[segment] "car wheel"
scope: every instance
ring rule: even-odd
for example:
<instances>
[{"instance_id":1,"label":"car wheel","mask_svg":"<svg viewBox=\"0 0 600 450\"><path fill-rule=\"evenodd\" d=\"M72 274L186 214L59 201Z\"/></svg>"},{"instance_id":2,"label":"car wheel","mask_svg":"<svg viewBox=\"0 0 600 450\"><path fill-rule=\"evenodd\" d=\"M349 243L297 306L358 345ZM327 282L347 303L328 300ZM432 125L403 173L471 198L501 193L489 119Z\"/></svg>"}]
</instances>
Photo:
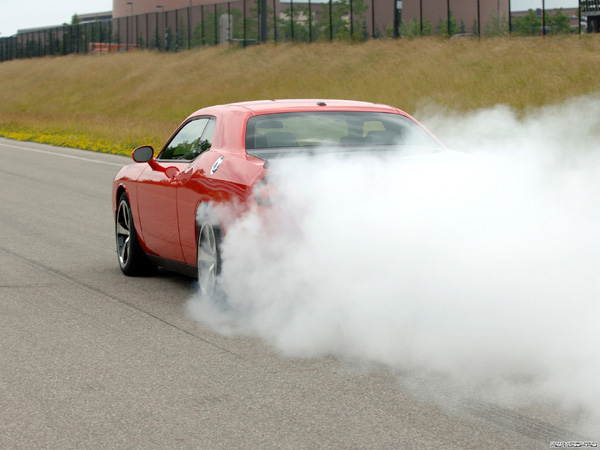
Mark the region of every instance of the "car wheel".
<instances>
[{"instance_id":1,"label":"car wheel","mask_svg":"<svg viewBox=\"0 0 600 450\"><path fill-rule=\"evenodd\" d=\"M129 276L148 275L154 272L156 268L148 259L142 249L138 240L132 217L130 204L126 193L123 193L120 198L117 211L115 223L116 246L120 268L124 274Z\"/></svg>"},{"instance_id":2,"label":"car wheel","mask_svg":"<svg viewBox=\"0 0 600 450\"><path fill-rule=\"evenodd\" d=\"M217 278L220 272L221 267L220 244L222 237L222 232L220 227L213 225L207 221L202 222L198 233L197 246L197 276L200 293L205 298L210 299L219 291L218 280Z\"/></svg>"}]
</instances>

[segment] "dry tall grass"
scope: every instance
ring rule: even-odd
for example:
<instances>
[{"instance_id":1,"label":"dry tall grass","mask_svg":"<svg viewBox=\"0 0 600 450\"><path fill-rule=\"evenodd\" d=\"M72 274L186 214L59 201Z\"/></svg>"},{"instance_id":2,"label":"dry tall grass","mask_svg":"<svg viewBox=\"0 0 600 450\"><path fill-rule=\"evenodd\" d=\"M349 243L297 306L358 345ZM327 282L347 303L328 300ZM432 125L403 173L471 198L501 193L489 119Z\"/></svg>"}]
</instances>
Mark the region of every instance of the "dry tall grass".
<instances>
[{"instance_id":1,"label":"dry tall grass","mask_svg":"<svg viewBox=\"0 0 600 450\"><path fill-rule=\"evenodd\" d=\"M11 61L0 64L0 135L20 131L35 135L36 130L59 135L85 136L111 143L117 151L146 141L159 146L178 123L191 112L206 105L263 98L346 98L393 104L411 113L424 104L438 105L454 110L463 111L505 104L522 111L528 107L561 102L568 98L599 91L600 36L581 37L489 39L483 40L440 40L436 38L410 40L375 40L362 44L336 43L263 45L245 49L220 47L169 54L142 52L126 54L73 56Z\"/></svg>"}]
</instances>

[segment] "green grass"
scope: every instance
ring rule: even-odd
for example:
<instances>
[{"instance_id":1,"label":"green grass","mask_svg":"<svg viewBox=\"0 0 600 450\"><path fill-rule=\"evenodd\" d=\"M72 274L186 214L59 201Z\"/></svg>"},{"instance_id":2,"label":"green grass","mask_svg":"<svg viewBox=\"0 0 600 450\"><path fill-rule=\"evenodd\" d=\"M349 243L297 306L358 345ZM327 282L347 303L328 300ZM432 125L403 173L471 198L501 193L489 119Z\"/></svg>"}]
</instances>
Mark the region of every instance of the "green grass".
<instances>
[{"instance_id":1,"label":"green grass","mask_svg":"<svg viewBox=\"0 0 600 450\"><path fill-rule=\"evenodd\" d=\"M0 66L0 136L109 152L129 154L134 146L148 143L159 147L181 121L192 112L207 105L266 98L341 98L387 103L413 113L421 106L434 105L461 112L504 104L522 112L528 108L559 103L572 97L598 92L600 85L598 70L600 66L600 35L547 38L511 38L475 40L442 40L435 38L408 40L376 40L360 44L342 42L307 44L269 44L245 49L220 47L166 54L144 51L128 54L66 56L4 62Z\"/></svg>"}]
</instances>

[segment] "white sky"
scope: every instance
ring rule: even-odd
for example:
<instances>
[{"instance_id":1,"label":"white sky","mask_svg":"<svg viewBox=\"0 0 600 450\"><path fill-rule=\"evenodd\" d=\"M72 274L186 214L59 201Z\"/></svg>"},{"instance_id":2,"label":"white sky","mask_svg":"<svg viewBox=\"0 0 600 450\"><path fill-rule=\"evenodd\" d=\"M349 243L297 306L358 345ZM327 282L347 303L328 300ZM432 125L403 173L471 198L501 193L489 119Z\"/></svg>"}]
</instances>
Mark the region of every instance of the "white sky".
<instances>
[{"instance_id":1,"label":"white sky","mask_svg":"<svg viewBox=\"0 0 600 450\"><path fill-rule=\"evenodd\" d=\"M70 23L74 13L83 14L99 12L111 11L113 7L113 0L0 0L0 37L7 37L16 34L17 30L21 29L60 25L64 23Z\"/></svg>"},{"instance_id":2,"label":"white sky","mask_svg":"<svg viewBox=\"0 0 600 450\"><path fill-rule=\"evenodd\" d=\"M17 30L31 28L60 25L64 23L70 23L73 14L85 14L112 10L113 4L112 0L31 0L0 0L0 37L7 37L16 34ZM541 8L543 0L511 0L512 11ZM546 8L551 9L561 7L577 7L578 0L545 0Z\"/></svg>"}]
</instances>

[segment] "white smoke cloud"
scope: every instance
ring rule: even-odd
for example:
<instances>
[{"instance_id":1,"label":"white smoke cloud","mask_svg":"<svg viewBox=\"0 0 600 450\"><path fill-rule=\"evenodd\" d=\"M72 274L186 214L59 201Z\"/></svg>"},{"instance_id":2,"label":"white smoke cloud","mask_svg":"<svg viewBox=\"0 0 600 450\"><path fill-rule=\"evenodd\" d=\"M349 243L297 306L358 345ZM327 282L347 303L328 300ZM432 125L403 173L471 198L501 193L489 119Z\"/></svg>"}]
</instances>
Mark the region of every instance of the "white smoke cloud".
<instances>
[{"instance_id":1,"label":"white smoke cloud","mask_svg":"<svg viewBox=\"0 0 600 450\"><path fill-rule=\"evenodd\" d=\"M449 147L466 152L401 159L368 157L297 159L275 167L272 178L277 191L277 204L266 213L250 212L230 226L222 246L223 266L221 281L227 293L227 306L193 297L188 306L193 318L220 331L258 336L286 355L309 357L332 355L345 360L383 364L403 374L404 383L418 391L419 380L428 379L428 391L433 391L431 380L469 397L511 404L529 399L548 399L567 409L581 409L594 430L600 432L600 383L596 382L600 371L600 275L600 152L597 148L600 112L600 99L574 99L562 105L532 110L520 118L510 108L500 107L461 115L429 107L418 115Z\"/></svg>"}]
</instances>

